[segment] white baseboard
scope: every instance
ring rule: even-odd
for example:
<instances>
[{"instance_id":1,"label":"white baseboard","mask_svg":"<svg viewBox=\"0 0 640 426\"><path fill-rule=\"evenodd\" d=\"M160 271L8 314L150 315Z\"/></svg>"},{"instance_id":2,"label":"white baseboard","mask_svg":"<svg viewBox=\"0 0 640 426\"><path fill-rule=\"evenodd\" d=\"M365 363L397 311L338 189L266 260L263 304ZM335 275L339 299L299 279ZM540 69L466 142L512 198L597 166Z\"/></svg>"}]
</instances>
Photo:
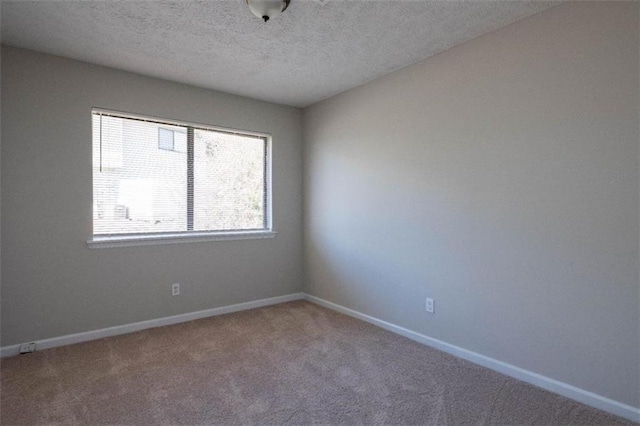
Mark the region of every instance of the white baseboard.
<instances>
[{"instance_id":1,"label":"white baseboard","mask_svg":"<svg viewBox=\"0 0 640 426\"><path fill-rule=\"evenodd\" d=\"M230 313L287 302L296 300L300 300L304 298L304 293L294 293L292 294L247 302L188 313L128 324L90 331L67 335L35 341L37 350L47 349L67 345L89 341L107 337L125 334L151 328L175 324L198 319ZM5 357L19 354L20 344L0 348L0 357Z\"/></svg>"},{"instance_id":2,"label":"white baseboard","mask_svg":"<svg viewBox=\"0 0 640 426\"><path fill-rule=\"evenodd\" d=\"M480 354L407 329L365 314L311 295L305 294L303 299L330 309L367 322L420 343L501 373L599 409L635 422L640 422L640 409L556 380Z\"/></svg>"},{"instance_id":3,"label":"white baseboard","mask_svg":"<svg viewBox=\"0 0 640 426\"><path fill-rule=\"evenodd\" d=\"M294 293L292 294L204 310L96 330L35 341L37 350L46 349L94 340L107 337L130 333L146 329L174 324L219 315L303 299L372 324L426 345L539 387L635 422L640 422L640 409L631 406L524 369L430 337L328 301L305 293ZM0 358L19 354L20 344L0 348Z\"/></svg>"}]
</instances>

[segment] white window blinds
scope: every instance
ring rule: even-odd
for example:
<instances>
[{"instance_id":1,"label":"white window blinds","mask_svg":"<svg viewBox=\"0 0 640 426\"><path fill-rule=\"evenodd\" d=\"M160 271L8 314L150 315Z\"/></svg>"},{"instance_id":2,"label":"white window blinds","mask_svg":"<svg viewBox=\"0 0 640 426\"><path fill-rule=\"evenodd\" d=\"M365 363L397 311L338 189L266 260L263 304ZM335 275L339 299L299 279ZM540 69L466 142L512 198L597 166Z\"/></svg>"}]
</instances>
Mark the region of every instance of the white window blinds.
<instances>
[{"instance_id":1,"label":"white window blinds","mask_svg":"<svg viewBox=\"0 0 640 426\"><path fill-rule=\"evenodd\" d=\"M269 228L268 207L269 182L268 169L268 136L197 126L101 111L93 111L93 236L112 236L215 232L231 232L265 230Z\"/></svg>"}]
</instances>

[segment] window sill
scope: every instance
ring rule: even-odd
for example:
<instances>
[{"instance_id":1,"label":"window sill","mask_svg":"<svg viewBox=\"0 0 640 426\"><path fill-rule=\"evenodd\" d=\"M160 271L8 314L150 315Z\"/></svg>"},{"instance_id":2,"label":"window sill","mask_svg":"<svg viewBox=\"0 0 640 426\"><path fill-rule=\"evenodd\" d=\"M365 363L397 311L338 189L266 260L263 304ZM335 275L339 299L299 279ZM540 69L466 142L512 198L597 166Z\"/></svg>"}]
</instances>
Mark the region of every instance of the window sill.
<instances>
[{"instance_id":1,"label":"window sill","mask_svg":"<svg viewBox=\"0 0 640 426\"><path fill-rule=\"evenodd\" d=\"M277 232L268 230L263 231L254 231L236 232L214 233L213 232L205 233L173 234L144 235L109 237L95 237L87 242L87 246L92 249L121 247L132 246L155 245L168 244L193 243L213 241L232 240L263 239L274 238Z\"/></svg>"}]
</instances>

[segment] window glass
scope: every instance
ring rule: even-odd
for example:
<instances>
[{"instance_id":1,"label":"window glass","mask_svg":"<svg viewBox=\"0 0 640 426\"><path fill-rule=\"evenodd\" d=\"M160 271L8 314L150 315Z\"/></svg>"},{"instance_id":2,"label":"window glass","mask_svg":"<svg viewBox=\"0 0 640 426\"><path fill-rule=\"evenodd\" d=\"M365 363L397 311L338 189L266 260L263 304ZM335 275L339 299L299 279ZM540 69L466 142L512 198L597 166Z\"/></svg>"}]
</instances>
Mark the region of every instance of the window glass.
<instances>
[{"instance_id":1,"label":"window glass","mask_svg":"<svg viewBox=\"0 0 640 426\"><path fill-rule=\"evenodd\" d=\"M114 113L93 112L93 236L204 232L232 232L268 229L268 179L267 136L239 132L161 122L142 117L119 116Z\"/></svg>"}]
</instances>

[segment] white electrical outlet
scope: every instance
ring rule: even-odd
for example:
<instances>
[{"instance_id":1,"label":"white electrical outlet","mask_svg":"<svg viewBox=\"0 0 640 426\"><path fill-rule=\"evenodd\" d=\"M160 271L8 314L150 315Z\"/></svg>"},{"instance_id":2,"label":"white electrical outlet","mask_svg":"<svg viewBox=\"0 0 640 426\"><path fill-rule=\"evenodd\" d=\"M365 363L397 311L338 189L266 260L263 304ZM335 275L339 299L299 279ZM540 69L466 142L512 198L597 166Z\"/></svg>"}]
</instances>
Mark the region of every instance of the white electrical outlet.
<instances>
[{"instance_id":1,"label":"white electrical outlet","mask_svg":"<svg viewBox=\"0 0 640 426\"><path fill-rule=\"evenodd\" d=\"M19 350L20 354L23 354L35 352L36 348L36 343L34 342L30 342L32 343L21 344Z\"/></svg>"},{"instance_id":2,"label":"white electrical outlet","mask_svg":"<svg viewBox=\"0 0 640 426\"><path fill-rule=\"evenodd\" d=\"M434 299L430 298L426 298L426 311L430 313L434 313Z\"/></svg>"},{"instance_id":3,"label":"white electrical outlet","mask_svg":"<svg viewBox=\"0 0 640 426\"><path fill-rule=\"evenodd\" d=\"M172 284L172 295L175 296L179 295L180 293L180 285L179 283L176 283Z\"/></svg>"}]
</instances>

